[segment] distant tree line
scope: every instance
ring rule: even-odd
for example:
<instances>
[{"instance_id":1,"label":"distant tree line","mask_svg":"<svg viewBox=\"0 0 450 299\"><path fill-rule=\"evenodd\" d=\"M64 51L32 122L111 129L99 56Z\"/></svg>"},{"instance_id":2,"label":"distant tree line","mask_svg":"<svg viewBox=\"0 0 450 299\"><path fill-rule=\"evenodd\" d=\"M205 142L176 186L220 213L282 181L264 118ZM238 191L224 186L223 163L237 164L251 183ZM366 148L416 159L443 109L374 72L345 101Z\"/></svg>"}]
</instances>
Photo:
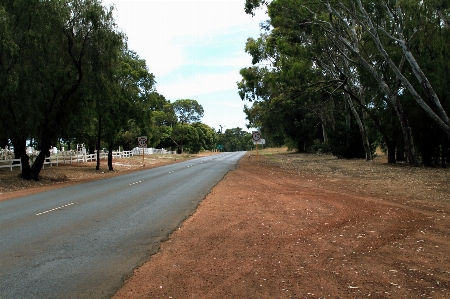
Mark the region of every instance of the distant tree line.
<instances>
[{"instance_id":1,"label":"distant tree line","mask_svg":"<svg viewBox=\"0 0 450 299\"><path fill-rule=\"evenodd\" d=\"M259 127L267 135L277 140L284 139L290 147L302 152L327 151L342 157L372 159L375 148L379 146L387 150L388 162L407 161L411 166L426 165L445 165L449 158L450 122L449 118L450 104L450 28L450 2L438 0L423 1L417 0L272 0L246 0L245 11L250 14L262 7L267 7L269 20L261 24L261 35L257 38L248 38L245 49L252 56L252 65L241 70L242 81L237 82L241 99L254 103L244 109L251 127Z\"/></svg>"}]
</instances>

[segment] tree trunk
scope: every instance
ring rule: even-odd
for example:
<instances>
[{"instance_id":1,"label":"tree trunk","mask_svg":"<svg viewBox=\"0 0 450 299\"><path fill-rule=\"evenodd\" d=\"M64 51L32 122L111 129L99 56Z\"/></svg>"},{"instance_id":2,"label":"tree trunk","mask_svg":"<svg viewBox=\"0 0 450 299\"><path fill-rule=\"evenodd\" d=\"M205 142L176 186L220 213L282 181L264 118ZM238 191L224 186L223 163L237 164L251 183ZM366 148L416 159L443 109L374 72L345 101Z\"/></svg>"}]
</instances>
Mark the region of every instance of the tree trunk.
<instances>
[{"instance_id":1,"label":"tree trunk","mask_svg":"<svg viewBox=\"0 0 450 299\"><path fill-rule=\"evenodd\" d=\"M404 144L402 143L398 144L397 143L396 154L396 158L397 162L401 162L406 161L405 156L405 151Z\"/></svg>"},{"instance_id":2,"label":"tree trunk","mask_svg":"<svg viewBox=\"0 0 450 299\"><path fill-rule=\"evenodd\" d=\"M405 146L407 153L408 158L411 166L419 166L418 158L416 153L413 139L410 125L405 113L399 100L398 102L396 93L391 91L390 87L384 80L382 75L378 72L362 57L358 51L351 47L347 48L352 51L352 53L356 54L361 65L370 73L371 73L380 85L381 88L388 98L395 110L401 126L403 133L405 141Z\"/></svg>"},{"instance_id":3,"label":"tree trunk","mask_svg":"<svg viewBox=\"0 0 450 299\"><path fill-rule=\"evenodd\" d=\"M358 126L359 127L366 156L366 161L369 161L373 159L368 138L367 133L359 115L356 110L350 97L348 95L347 97L347 101L352 112L357 122Z\"/></svg>"},{"instance_id":4,"label":"tree trunk","mask_svg":"<svg viewBox=\"0 0 450 299\"><path fill-rule=\"evenodd\" d=\"M396 143L394 140L393 142L389 142L387 143L387 147L388 163L391 164L395 164L396 162Z\"/></svg>"},{"instance_id":5,"label":"tree trunk","mask_svg":"<svg viewBox=\"0 0 450 299\"><path fill-rule=\"evenodd\" d=\"M361 54L358 47L351 43L343 36L339 30L336 30L333 24L329 23L329 28L335 36L351 53L355 55L361 64L378 82L396 111L403 131L405 142L405 147L409 161L412 166L419 166L418 160L409 123L399 101L397 99L395 91L393 92L382 76ZM365 10L360 0L357 3L364 18L366 31L372 38L376 46L398 79L402 82L419 104L441 127L450 137L450 128L448 119L444 111L440 111L445 120L440 119L424 101L418 95L411 86L410 82L404 77L384 48L378 36L378 28L375 28L370 17ZM342 21L342 25L346 26L349 31L354 31L347 22L345 18L329 4L327 4L328 11L336 16ZM407 61L408 59L412 57L406 57ZM436 105L440 104L436 101ZM434 100L438 100L436 97Z\"/></svg>"},{"instance_id":6,"label":"tree trunk","mask_svg":"<svg viewBox=\"0 0 450 299\"><path fill-rule=\"evenodd\" d=\"M404 137L405 147L406 152L410 165L415 167L419 167L419 162L415 148L412 132L409 122L404 111L400 102L396 99L392 99L391 101L393 104L398 117L400 122Z\"/></svg>"},{"instance_id":7,"label":"tree trunk","mask_svg":"<svg viewBox=\"0 0 450 299\"><path fill-rule=\"evenodd\" d=\"M441 160L442 168L446 168L446 160L448 156L448 138L444 131L442 134L442 145L441 156Z\"/></svg>"},{"instance_id":8,"label":"tree trunk","mask_svg":"<svg viewBox=\"0 0 450 299\"><path fill-rule=\"evenodd\" d=\"M372 22L361 1L359 0L357 2L366 21L367 31L372 37L373 40L379 51L403 85L411 94L416 101L424 110L442 129L450 138L450 120L437 95L428 79L418 64L408 46L408 43L403 34L402 20L399 20L393 15L385 4L386 11L391 19L393 25L394 23L393 33L398 37L396 38L390 35L391 30L386 30L381 27L376 27ZM378 33L381 29L385 34L387 36L396 41L396 42L401 48L405 58L408 62L414 75L419 82L428 98L434 106L434 110L425 102L410 82L401 72L397 67L385 49L379 37Z\"/></svg>"},{"instance_id":9,"label":"tree trunk","mask_svg":"<svg viewBox=\"0 0 450 299\"><path fill-rule=\"evenodd\" d=\"M323 142L328 145L328 141L329 141L328 135L326 131L326 128L323 122L322 123L321 125L322 129Z\"/></svg>"},{"instance_id":10,"label":"tree trunk","mask_svg":"<svg viewBox=\"0 0 450 299\"><path fill-rule=\"evenodd\" d=\"M45 158L50 156L50 150L49 152L50 143L47 139L48 137L44 135L41 142L39 155L37 156L30 170L31 172L31 177L36 181L38 181L40 172L45 161Z\"/></svg>"},{"instance_id":11,"label":"tree trunk","mask_svg":"<svg viewBox=\"0 0 450 299\"><path fill-rule=\"evenodd\" d=\"M97 145L97 157L96 170L99 170L100 168L100 150L101 132L101 116L99 116L98 125Z\"/></svg>"},{"instance_id":12,"label":"tree trunk","mask_svg":"<svg viewBox=\"0 0 450 299\"><path fill-rule=\"evenodd\" d=\"M110 171L111 171L115 170L113 168L112 159L113 161L112 156L112 151L113 147L111 144L108 149L108 167Z\"/></svg>"},{"instance_id":13,"label":"tree trunk","mask_svg":"<svg viewBox=\"0 0 450 299\"><path fill-rule=\"evenodd\" d=\"M24 142L20 142L20 144L15 144L14 148L15 154L17 154L21 160L22 170L21 175L20 175L23 179L30 180L31 178L31 170L29 162L29 157L26 152L26 141L22 141Z\"/></svg>"}]
</instances>

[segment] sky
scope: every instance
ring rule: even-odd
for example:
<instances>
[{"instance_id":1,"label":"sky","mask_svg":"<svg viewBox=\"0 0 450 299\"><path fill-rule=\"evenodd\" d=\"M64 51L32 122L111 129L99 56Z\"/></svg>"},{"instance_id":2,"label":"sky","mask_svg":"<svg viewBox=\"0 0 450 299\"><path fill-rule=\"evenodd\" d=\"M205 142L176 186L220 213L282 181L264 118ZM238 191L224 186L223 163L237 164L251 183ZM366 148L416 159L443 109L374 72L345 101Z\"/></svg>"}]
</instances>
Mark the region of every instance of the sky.
<instances>
[{"instance_id":1,"label":"sky","mask_svg":"<svg viewBox=\"0 0 450 299\"><path fill-rule=\"evenodd\" d=\"M258 38L260 31L260 22L268 19L264 12L260 11L253 17L244 13L244 0L103 0L104 6L115 5L114 17L119 29L125 33L128 39L128 47L146 61L149 71L155 75L157 92L172 102L181 99L194 99L204 108L204 115L201 122L219 131L238 127L246 131L253 131L246 127L247 121L243 110L245 104L251 107L251 103L242 101L239 96L236 83L242 79L238 70L251 65L251 56L245 52L245 44L248 37Z\"/></svg>"}]
</instances>

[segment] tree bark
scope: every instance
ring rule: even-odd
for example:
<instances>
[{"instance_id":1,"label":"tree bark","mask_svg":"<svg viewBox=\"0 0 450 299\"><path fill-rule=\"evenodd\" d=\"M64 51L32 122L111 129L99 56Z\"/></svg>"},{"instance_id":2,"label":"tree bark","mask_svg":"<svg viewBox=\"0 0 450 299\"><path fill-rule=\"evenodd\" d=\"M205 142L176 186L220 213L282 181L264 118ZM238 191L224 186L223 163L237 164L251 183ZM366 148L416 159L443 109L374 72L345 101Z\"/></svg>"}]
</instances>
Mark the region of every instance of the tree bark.
<instances>
[{"instance_id":1,"label":"tree bark","mask_svg":"<svg viewBox=\"0 0 450 299\"><path fill-rule=\"evenodd\" d=\"M395 164L396 162L396 142L394 141L387 143L387 147L388 163L391 164Z\"/></svg>"},{"instance_id":2,"label":"tree bark","mask_svg":"<svg viewBox=\"0 0 450 299\"><path fill-rule=\"evenodd\" d=\"M369 161L373 159L368 138L367 133L359 115L356 110L350 97L346 96L350 108L355 118L357 123L360 130L361 135L365 153L366 155L366 161Z\"/></svg>"},{"instance_id":3,"label":"tree bark","mask_svg":"<svg viewBox=\"0 0 450 299\"><path fill-rule=\"evenodd\" d=\"M14 148L15 154L17 154L21 160L22 169L21 174L20 176L24 179L29 180L31 179L31 171L29 161L29 157L26 152L26 141L24 141L17 144L14 144Z\"/></svg>"},{"instance_id":4,"label":"tree bark","mask_svg":"<svg viewBox=\"0 0 450 299\"><path fill-rule=\"evenodd\" d=\"M407 154L408 160L411 166L417 167L419 166L419 162L415 148L412 132L408 119L406 115L400 102L397 99L393 100L394 108L396 112L400 122L404 136L405 148Z\"/></svg>"},{"instance_id":5,"label":"tree bark","mask_svg":"<svg viewBox=\"0 0 450 299\"><path fill-rule=\"evenodd\" d=\"M50 156L50 150L49 152L50 142L46 141L47 137L44 133L44 135L41 142L40 148L40 152L36 158L30 169L31 173L31 177L36 181L38 181L40 172L45 161L45 158Z\"/></svg>"},{"instance_id":6,"label":"tree bark","mask_svg":"<svg viewBox=\"0 0 450 299\"><path fill-rule=\"evenodd\" d=\"M111 145L109 145L108 152L108 167L110 171L111 171L115 170L113 168L112 158L112 154L113 146Z\"/></svg>"},{"instance_id":7,"label":"tree bark","mask_svg":"<svg viewBox=\"0 0 450 299\"><path fill-rule=\"evenodd\" d=\"M379 51L385 59L388 64L397 77L408 90L416 101L424 110L442 129L450 138L450 120L430 82L420 67L411 51L410 51L403 33L403 29L400 21L396 20L385 3L385 7L395 28L394 29L399 38L395 38L387 32L384 28L380 27L375 28L370 17L364 8L360 0L358 2L361 11L366 22L361 25L366 26L367 31L371 36ZM406 59L408 62L414 74L422 87L424 92L433 104L435 111L425 102L406 77L401 72L397 67L385 49L378 35L377 29L381 29L388 37L396 41L400 46Z\"/></svg>"},{"instance_id":8,"label":"tree bark","mask_svg":"<svg viewBox=\"0 0 450 299\"><path fill-rule=\"evenodd\" d=\"M100 150L101 132L101 121L102 117L100 116L99 115L98 126L97 144L97 157L96 170L99 170L100 168Z\"/></svg>"},{"instance_id":9,"label":"tree bark","mask_svg":"<svg viewBox=\"0 0 450 299\"><path fill-rule=\"evenodd\" d=\"M420 166L418 161L411 130L408 120L396 95L387 84L380 73L372 67L372 66L361 54L358 47L354 45L356 39L353 35L354 42L351 42L345 38L341 32L336 30L332 23L327 23L329 27L324 29L333 35L334 40L340 41L345 48L355 55L363 67L375 78L395 109L401 125L405 141L405 146L409 162L413 166ZM360 8L361 16L353 15L355 18L359 19L359 23L372 38L379 51L388 63L390 67L397 77L408 89L421 106L441 127L450 137L449 126L441 119L433 111L421 98L417 98L413 92L414 90L409 88L410 83L401 73L384 48L380 40L376 29L364 8L360 0L357 1ZM341 21L342 25L346 27L350 32L355 31L350 26L344 17L329 4L327 5L329 12L337 16ZM342 49L339 50L345 55Z\"/></svg>"},{"instance_id":10,"label":"tree bark","mask_svg":"<svg viewBox=\"0 0 450 299\"><path fill-rule=\"evenodd\" d=\"M407 153L408 158L410 165L415 167L419 166L417 155L413 139L412 132L409 122L401 104L397 97L397 95L391 91L391 89L380 74L354 49L350 47L349 49L353 51L358 57L358 59L368 72L372 74L374 78L375 78L393 106L399 120L404 136L405 146Z\"/></svg>"}]
</instances>

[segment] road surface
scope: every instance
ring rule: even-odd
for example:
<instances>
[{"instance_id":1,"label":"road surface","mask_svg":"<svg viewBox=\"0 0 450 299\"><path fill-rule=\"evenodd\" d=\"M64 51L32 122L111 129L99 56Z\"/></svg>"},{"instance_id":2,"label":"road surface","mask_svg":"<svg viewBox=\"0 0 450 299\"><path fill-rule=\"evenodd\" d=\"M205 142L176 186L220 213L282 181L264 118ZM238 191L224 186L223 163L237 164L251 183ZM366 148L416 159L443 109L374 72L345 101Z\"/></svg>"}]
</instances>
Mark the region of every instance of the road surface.
<instances>
[{"instance_id":1,"label":"road surface","mask_svg":"<svg viewBox=\"0 0 450 299\"><path fill-rule=\"evenodd\" d=\"M223 154L199 158L165 166L37 194L0 202L0 298L109 298L118 290L127 276L131 275L134 269L158 250L159 244L186 218L193 213L199 203L229 170L235 169L238 160L243 156L243 152Z\"/></svg>"}]
</instances>

